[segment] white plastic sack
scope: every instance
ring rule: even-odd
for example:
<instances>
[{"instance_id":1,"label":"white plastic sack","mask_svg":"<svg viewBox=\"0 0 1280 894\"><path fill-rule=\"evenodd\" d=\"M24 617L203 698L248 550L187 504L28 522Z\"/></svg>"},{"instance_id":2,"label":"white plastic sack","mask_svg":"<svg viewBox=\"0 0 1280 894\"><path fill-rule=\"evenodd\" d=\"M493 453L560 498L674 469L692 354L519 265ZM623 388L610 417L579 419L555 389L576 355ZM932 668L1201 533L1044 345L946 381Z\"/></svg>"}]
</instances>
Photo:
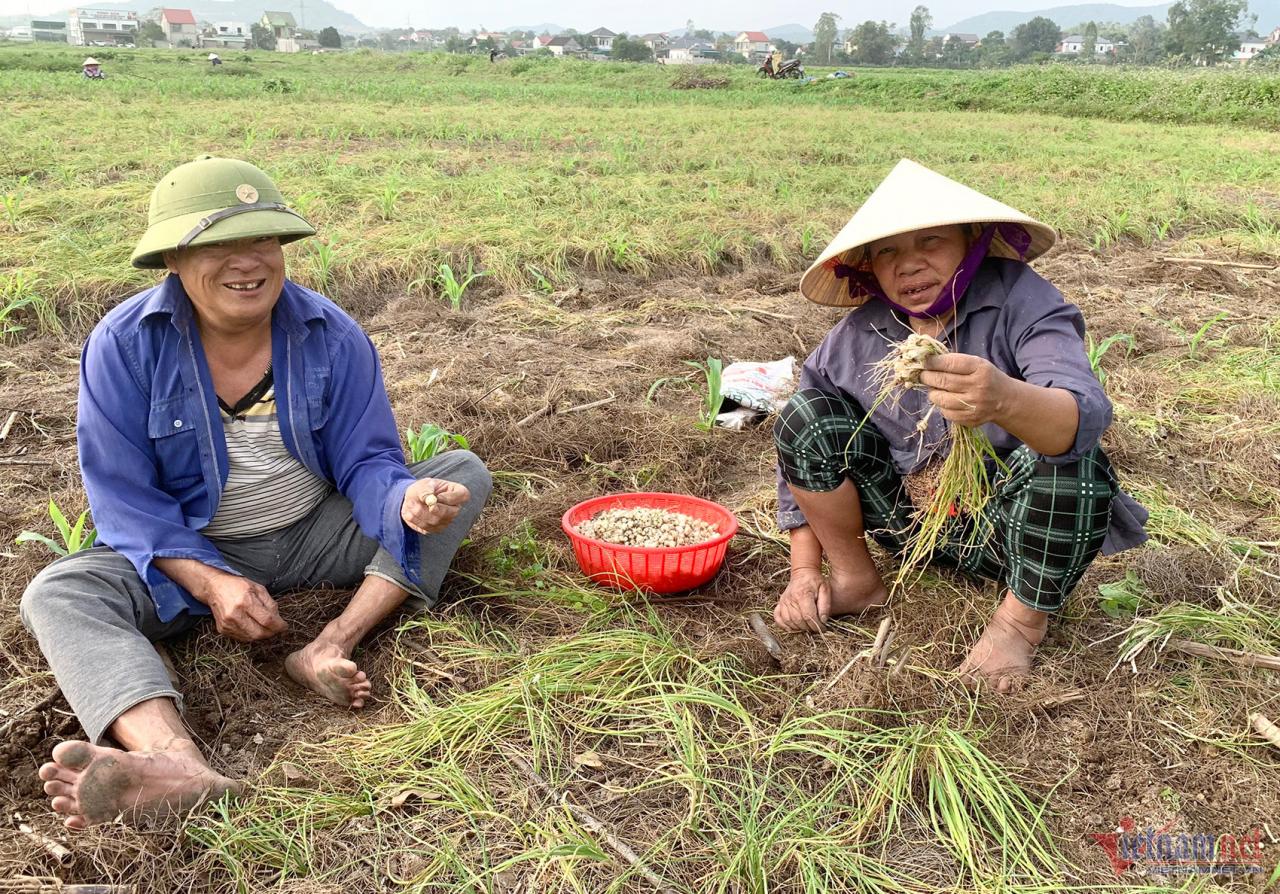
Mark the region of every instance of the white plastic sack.
<instances>
[{"instance_id":1,"label":"white plastic sack","mask_svg":"<svg viewBox=\"0 0 1280 894\"><path fill-rule=\"evenodd\" d=\"M742 429L752 417L781 410L794 390L796 374L794 356L788 356L780 360L762 363L750 362L734 362L723 369L721 380L721 412L717 417L717 424L734 429Z\"/></svg>"}]
</instances>

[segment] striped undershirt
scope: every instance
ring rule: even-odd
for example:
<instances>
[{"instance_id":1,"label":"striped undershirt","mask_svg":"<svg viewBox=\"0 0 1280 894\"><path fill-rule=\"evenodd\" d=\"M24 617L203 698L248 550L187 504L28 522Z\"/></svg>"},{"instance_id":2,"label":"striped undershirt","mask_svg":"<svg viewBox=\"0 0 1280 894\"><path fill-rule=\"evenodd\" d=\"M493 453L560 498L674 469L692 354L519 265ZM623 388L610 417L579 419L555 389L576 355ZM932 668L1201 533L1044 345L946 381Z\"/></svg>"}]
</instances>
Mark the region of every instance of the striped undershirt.
<instances>
[{"instance_id":1,"label":"striped undershirt","mask_svg":"<svg viewBox=\"0 0 1280 894\"><path fill-rule=\"evenodd\" d=\"M283 442L277 414L272 371L269 367L262 380L232 408L219 399L219 406L229 463L229 475L216 513L202 533L206 536L229 539L257 536L285 528L304 517L332 492L332 485L315 475L288 451Z\"/></svg>"}]
</instances>

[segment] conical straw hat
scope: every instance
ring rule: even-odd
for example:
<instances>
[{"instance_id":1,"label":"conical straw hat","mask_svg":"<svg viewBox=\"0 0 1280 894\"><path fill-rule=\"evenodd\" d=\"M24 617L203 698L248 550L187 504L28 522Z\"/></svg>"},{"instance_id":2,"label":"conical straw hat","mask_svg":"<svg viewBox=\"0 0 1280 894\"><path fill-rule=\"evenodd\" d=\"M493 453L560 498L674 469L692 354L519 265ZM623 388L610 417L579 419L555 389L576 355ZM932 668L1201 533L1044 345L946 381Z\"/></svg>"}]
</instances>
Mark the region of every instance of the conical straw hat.
<instances>
[{"instance_id":1,"label":"conical straw hat","mask_svg":"<svg viewBox=\"0 0 1280 894\"><path fill-rule=\"evenodd\" d=\"M862 261L861 250L871 241L924 228L958 224L1010 223L1020 225L1030 237L1030 246L1022 256L1008 244L998 230L991 243L988 255L1029 261L1050 249L1058 238L1054 229L1006 205L908 159L901 159L801 278L800 291L808 299L819 304L833 306L857 306L867 301L867 297L854 298L849 294L848 280L835 276L832 259L855 267Z\"/></svg>"}]
</instances>

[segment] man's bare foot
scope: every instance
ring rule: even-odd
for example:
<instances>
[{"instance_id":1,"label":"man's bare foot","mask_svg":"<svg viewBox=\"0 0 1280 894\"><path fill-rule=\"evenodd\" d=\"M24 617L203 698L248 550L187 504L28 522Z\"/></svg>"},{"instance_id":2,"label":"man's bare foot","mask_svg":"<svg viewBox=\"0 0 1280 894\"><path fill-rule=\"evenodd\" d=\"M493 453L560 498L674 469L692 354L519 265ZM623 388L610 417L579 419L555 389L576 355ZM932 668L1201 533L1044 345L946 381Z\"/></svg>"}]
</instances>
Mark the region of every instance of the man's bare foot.
<instances>
[{"instance_id":1,"label":"man's bare foot","mask_svg":"<svg viewBox=\"0 0 1280 894\"><path fill-rule=\"evenodd\" d=\"M831 615L854 614L887 604L889 595L881 577L874 566L859 572L847 572L833 566L828 576L828 581L831 587Z\"/></svg>"},{"instance_id":2,"label":"man's bare foot","mask_svg":"<svg viewBox=\"0 0 1280 894\"><path fill-rule=\"evenodd\" d=\"M42 765L38 773L53 810L65 817L64 824L75 831L111 821L121 814L131 817L162 815L188 811L206 800L241 790L242 784L215 773L206 763L195 745L188 740L174 740L166 750L125 751L93 745L84 741L64 741L53 749L51 761Z\"/></svg>"},{"instance_id":3,"label":"man's bare foot","mask_svg":"<svg viewBox=\"0 0 1280 894\"><path fill-rule=\"evenodd\" d=\"M1047 632L1049 615L1027 607L1017 600L1011 592L1006 592L1005 598L993 615L986 628L958 669L962 682L971 687L976 687L985 682L1001 693L1008 693L1018 686L1031 669L1033 654Z\"/></svg>"},{"instance_id":4,"label":"man's bare foot","mask_svg":"<svg viewBox=\"0 0 1280 894\"><path fill-rule=\"evenodd\" d=\"M371 685L367 677L339 646L316 639L303 648L290 654L285 661L286 671L294 681L314 691L338 705L355 709L362 708L371 691Z\"/></svg>"}]
</instances>

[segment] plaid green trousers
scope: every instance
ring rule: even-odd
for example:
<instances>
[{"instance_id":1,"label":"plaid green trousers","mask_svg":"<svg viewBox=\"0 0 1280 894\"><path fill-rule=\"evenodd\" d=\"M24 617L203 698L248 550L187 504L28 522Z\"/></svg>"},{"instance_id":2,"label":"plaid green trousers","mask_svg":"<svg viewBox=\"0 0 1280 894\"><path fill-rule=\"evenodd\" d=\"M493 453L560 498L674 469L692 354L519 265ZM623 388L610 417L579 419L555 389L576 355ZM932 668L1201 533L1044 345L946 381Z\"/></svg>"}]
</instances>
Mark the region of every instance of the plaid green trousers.
<instances>
[{"instance_id":1,"label":"plaid green trousers","mask_svg":"<svg viewBox=\"0 0 1280 894\"><path fill-rule=\"evenodd\" d=\"M1005 584L1024 605L1048 613L1059 609L1102 547L1110 522L1111 503L1118 490L1115 474L1105 453L1098 446L1073 462L1052 465L1024 445L1002 458L1006 467L995 472L994 494L980 520L991 532L980 548L962 545L976 520L961 520L936 555L936 562ZM773 431L783 480L806 491L829 492L850 479L858 489L866 530L878 543L896 554L904 549L913 524L914 509L901 476L892 462L888 441L854 400L816 389L804 389L793 396L780 415Z\"/></svg>"}]
</instances>

